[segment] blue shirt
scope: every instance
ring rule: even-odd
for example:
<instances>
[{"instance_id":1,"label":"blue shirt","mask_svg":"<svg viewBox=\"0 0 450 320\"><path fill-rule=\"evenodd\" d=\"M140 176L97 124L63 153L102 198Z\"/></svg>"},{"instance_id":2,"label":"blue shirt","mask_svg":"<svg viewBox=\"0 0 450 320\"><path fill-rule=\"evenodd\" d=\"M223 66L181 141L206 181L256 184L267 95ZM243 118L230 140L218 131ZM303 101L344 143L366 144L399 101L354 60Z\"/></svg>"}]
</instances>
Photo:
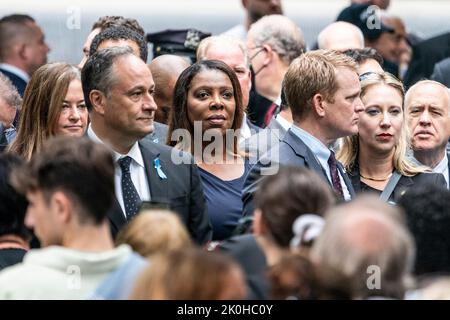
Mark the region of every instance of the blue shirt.
<instances>
[{"instance_id":1,"label":"blue shirt","mask_svg":"<svg viewBox=\"0 0 450 320\"><path fill-rule=\"evenodd\" d=\"M309 133L295 125L292 124L291 131L305 143L316 157L319 163L320 163L326 174L330 183L332 184L330 169L328 164L328 160L331 154L331 150L315 137ZM344 195L345 200L347 201L351 200L351 197L347 187L339 170L338 170L340 181Z\"/></svg>"},{"instance_id":2,"label":"blue shirt","mask_svg":"<svg viewBox=\"0 0 450 320\"><path fill-rule=\"evenodd\" d=\"M229 238L237 226L240 218L242 218L242 214L243 206L241 198L242 191L247 173L249 172L250 166L249 161L246 159L244 166L244 174L240 177L236 179L227 181L223 180L199 167L199 171L202 182L207 205L209 218L212 226L213 232L212 240L217 241Z\"/></svg>"}]
</instances>

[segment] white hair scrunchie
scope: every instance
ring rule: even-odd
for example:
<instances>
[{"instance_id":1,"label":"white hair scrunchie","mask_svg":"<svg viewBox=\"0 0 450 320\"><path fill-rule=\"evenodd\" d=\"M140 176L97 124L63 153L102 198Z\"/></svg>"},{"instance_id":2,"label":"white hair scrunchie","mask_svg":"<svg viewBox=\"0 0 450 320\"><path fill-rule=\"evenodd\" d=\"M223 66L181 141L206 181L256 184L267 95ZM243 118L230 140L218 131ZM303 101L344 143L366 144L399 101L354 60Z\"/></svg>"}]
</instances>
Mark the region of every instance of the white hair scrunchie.
<instances>
[{"instance_id":1,"label":"white hair scrunchie","mask_svg":"<svg viewBox=\"0 0 450 320\"><path fill-rule=\"evenodd\" d=\"M320 235L325 222L323 218L315 214L310 213L306 213L298 217L294 222L292 227L294 235L290 243L290 248L297 248L301 246L303 242L309 242L313 240Z\"/></svg>"}]
</instances>

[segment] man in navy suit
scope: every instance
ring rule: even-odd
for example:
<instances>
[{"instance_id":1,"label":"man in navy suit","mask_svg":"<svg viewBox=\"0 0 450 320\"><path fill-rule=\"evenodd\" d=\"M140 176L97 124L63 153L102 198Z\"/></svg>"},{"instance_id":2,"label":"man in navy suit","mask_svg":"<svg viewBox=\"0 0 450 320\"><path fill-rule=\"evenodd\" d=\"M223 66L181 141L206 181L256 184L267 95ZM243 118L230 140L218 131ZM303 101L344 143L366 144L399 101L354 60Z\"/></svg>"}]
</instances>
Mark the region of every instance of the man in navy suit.
<instances>
[{"instance_id":1,"label":"man in navy suit","mask_svg":"<svg viewBox=\"0 0 450 320\"><path fill-rule=\"evenodd\" d=\"M116 204L109 214L111 229L114 235L137 214L142 201L150 201L166 205L178 214L195 242L203 244L211 239L211 228L206 208L205 200L197 167L190 156L184 154L183 161L179 162L181 154L168 146L155 143L143 138L154 130L154 114L157 107L153 97L155 86L151 73L145 62L134 54L129 46L113 47L99 51L90 56L82 70L82 78L83 90L91 121L87 134L93 140L108 145L113 151L116 163L115 188Z\"/></svg>"},{"instance_id":2,"label":"man in navy suit","mask_svg":"<svg viewBox=\"0 0 450 320\"><path fill-rule=\"evenodd\" d=\"M244 215L251 215L253 211L253 196L263 175L276 174L279 167L289 165L306 167L318 173L330 186L341 200L349 200L355 195L350 181L340 164L336 160L331 149L336 139L358 133L359 112L363 111L363 106L360 96L361 89L358 76L356 62L338 51L322 50L307 52L292 62L284 78L284 87L287 103L291 110L294 123L277 147L270 149L268 153L260 158L250 171L243 189Z\"/></svg>"},{"instance_id":3,"label":"man in navy suit","mask_svg":"<svg viewBox=\"0 0 450 320\"><path fill-rule=\"evenodd\" d=\"M47 54L50 50L44 39L44 34L33 18L27 15L18 14L14 14L0 18L0 72L9 78L16 88L22 97L29 78L39 67L47 62Z\"/></svg>"}]
</instances>

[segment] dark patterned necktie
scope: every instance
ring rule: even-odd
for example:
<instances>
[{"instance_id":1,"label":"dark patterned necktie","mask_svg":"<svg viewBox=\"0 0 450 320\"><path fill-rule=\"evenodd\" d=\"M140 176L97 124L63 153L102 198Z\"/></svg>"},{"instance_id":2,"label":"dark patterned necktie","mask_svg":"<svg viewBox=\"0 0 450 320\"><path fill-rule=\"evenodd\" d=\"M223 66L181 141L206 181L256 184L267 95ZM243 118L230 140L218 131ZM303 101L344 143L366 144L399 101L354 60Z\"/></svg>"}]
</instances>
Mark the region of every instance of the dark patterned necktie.
<instances>
[{"instance_id":1,"label":"dark patterned necktie","mask_svg":"<svg viewBox=\"0 0 450 320\"><path fill-rule=\"evenodd\" d=\"M127 156L118 160L122 173L121 181L122 193L127 220L130 220L138 211L139 207L141 203L141 200L137 191L132 181L130 173L130 165L132 158Z\"/></svg>"},{"instance_id":2,"label":"dark patterned necktie","mask_svg":"<svg viewBox=\"0 0 450 320\"><path fill-rule=\"evenodd\" d=\"M337 162L333 151L331 151L330 156L328 160L328 164L330 169L331 176L333 188L334 190L341 199L344 199L344 196L342 187L337 166Z\"/></svg>"}]
</instances>

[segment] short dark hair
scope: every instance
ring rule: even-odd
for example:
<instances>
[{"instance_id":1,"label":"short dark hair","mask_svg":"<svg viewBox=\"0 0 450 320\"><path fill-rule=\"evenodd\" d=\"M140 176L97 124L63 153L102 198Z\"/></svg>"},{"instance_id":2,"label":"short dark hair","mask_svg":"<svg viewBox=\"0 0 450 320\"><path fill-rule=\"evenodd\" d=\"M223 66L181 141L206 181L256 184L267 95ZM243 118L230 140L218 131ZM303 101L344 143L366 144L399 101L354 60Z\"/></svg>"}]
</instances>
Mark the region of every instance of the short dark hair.
<instances>
[{"instance_id":1,"label":"short dark hair","mask_svg":"<svg viewBox=\"0 0 450 320\"><path fill-rule=\"evenodd\" d=\"M405 211L407 220L407 224L415 240L416 246L416 257L414 271L415 275L420 275L435 272L450 272L450 190L431 184L427 184L411 188L401 197L398 203Z\"/></svg>"},{"instance_id":2,"label":"short dark hair","mask_svg":"<svg viewBox=\"0 0 450 320\"><path fill-rule=\"evenodd\" d=\"M122 56L134 55L132 49L127 46L123 47L114 47L101 50L89 56L88 60L83 67L81 73L82 84L85 103L90 112L92 109L92 104L90 100L89 95L92 90L99 90L108 96L115 78L113 72L113 64L116 59Z\"/></svg>"},{"instance_id":3,"label":"short dark hair","mask_svg":"<svg viewBox=\"0 0 450 320\"><path fill-rule=\"evenodd\" d=\"M23 14L14 14L5 16L0 19L0 62L7 58L13 53L12 48L15 43L20 39L24 37L28 38L32 36L32 32L29 23L35 23L35 20L31 16Z\"/></svg>"},{"instance_id":4,"label":"short dark hair","mask_svg":"<svg viewBox=\"0 0 450 320\"><path fill-rule=\"evenodd\" d=\"M376 61L381 65L383 65L383 58L374 48L366 47L367 48L359 49L349 49L344 51L344 54L352 58L359 64L363 63L368 60L372 59Z\"/></svg>"},{"instance_id":5,"label":"short dark hair","mask_svg":"<svg viewBox=\"0 0 450 320\"><path fill-rule=\"evenodd\" d=\"M305 168L293 167L288 166L286 167L281 167L276 175L266 176L262 181L260 186L255 195L255 200L256 208L260 209L262 213L262 218L275 242L282 247L288 247L294 235L292 228L294 221L303 214L314 214L322 216L325 212L334 202L334 197L328 185L314 172Z\"/></svg>"},{"instance_id":6,"label":"short dark hair","mask_svg":"<svg viewBox=\"0 0 450 320\"><path fill-rule=\"evenodd\" d=\"M36 154L24 168L13 171L13 185L23 193L37 191L42 192L46 201L50 201L51 195L57 191L64 192L73 202L78 209L80 223L93 223L97 225L104 222L113 203L114 195L114 161L111 153L104 145L93 142L86 137L76 137L58 136L48 140L40 152Z\"/></svg>"},{"instance_id":7,"label":"short dark hair","mask_svg":"<svg viewBox=\"0 0 450 320\"><path fill-rule=\"evenodd\" d=\"M26 14L13 14L2 17L0 20L0 23L7 22L16 23L20 23L20 24L28 22L35 22L35 20L30 16Z\"/></svg>"},{"instance_id":8,"label":"short dark hair","mask_svg":"<svg viewBox=\"0 0 450 320\"><path fill-rule=\"evenodd\" d=\"M16 191L9 181L12 170L19 167L23 164L23 160L14 154L0 154L0 236L11 234L17 235L25 239L29 238L29 232L25 226L24 223L28 203L24 195Z\"/></svg>"},{"instance_id":9,"label":"short dark hair","mask_svg":"<svg viewBox=\"0 0 450 320\"><path fill-rule=\"evenodd\" d=\"M125 18L122 16L102 16L93 25L91 31L98 28L102 31L108 28L112 27L123 26L133 30L138 33L142 36L145 37L145 32L141 25L140 25L136 19L129 18Z\"/></svg>"},{"instance_id":10,"label":"short dark hair","mask_svg":"<svg viewBox=\"0 0 450 320\"><path fill-rule=\"evenodd\" d=\"M109 40L130 40L134 42L138 45L140 51L140 55L141 59L146 63L148 55L148 51L147 44L145 38L138 33L131 29L127 27L121 26L116 26L105 29L95 36L91 44L90 49L89 55L93 55L94 53L98 51L98 48L102 42Z\"/></svg>"}]
</instances>

